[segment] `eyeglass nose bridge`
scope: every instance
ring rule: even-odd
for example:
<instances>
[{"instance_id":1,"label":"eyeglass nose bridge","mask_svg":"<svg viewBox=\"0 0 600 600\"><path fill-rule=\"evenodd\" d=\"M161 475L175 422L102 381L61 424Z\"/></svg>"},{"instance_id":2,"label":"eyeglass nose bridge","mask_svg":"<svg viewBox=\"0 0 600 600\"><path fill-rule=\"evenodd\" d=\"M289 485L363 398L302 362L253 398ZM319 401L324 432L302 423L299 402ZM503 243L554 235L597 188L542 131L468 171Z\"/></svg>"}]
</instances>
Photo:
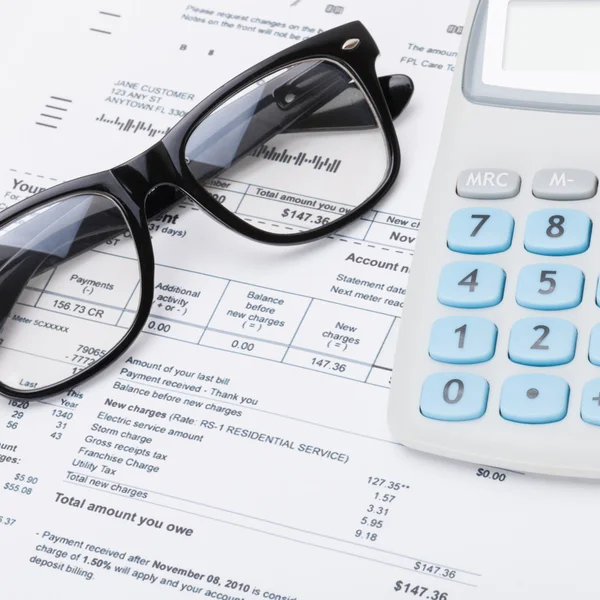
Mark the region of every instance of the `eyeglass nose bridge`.
<instances>
[{"instance_id":1,"label":"eyeglass nose bridge","mask_svg":"<svg viewBox=\"0 0 600 600\"><path fill-rule=\"evenodd\" d=\"M186 209L191 201L195 205L203 206L179 185L168 182L161 182L153 187L147 192L143 201L143 208L147 221L162 220L166 222L172 222L176 217L177 209Z\"/></svg>"},{"instance_id":2,"label":"eyeglass nose bridge","mask_svg":"<svg viewBox=\"0 0 600 600\"><path fill-rule=\"evenodd\" d=\"M181 180L181 174L164 144L161 140L137 156L111 170L112 174L139 209L144 209L148 195L161 186L171 186L178 187L177 183Z\"/></svg>"}]
</instances>

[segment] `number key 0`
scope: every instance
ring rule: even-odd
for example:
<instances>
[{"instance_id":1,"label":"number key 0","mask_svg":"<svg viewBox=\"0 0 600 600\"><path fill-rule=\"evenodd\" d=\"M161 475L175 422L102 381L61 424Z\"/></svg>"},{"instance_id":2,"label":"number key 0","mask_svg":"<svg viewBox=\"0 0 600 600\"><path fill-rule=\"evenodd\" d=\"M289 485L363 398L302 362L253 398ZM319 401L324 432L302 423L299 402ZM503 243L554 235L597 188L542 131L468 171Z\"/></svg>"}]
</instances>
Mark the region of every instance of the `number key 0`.
<instances>
[{"instance_id":1,"label":"number key 0","mask_svg":"<svg viewBox=\"0 0 600 600\"><path fill-rule=\"evenodd\" d=\"M478 375L465 373L437 373L429 376L424 382L421 395L420 408L422 414L427 418L445 421L466 421L480 418L486 412L489 390L489 384L484 378Z\"/></svg>"}]
</instances>

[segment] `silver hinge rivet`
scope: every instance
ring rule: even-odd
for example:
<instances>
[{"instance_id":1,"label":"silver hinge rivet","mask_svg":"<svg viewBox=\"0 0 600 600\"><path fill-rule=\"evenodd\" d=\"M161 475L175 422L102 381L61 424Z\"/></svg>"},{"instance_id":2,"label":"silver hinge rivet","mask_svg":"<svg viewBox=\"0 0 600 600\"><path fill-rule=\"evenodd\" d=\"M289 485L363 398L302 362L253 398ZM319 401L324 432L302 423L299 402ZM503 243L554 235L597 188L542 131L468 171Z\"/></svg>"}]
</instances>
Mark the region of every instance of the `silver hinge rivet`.
<instances>
[{"instance_id":1,"label":"silver hinge rivet","mask_svg":"<svg viewBox=\"0 0 600 600\"><path fill-rule=\"evenodd\" d=\"M360 44L360 39L356 38L353 38L346 40L342 46L342 49L345 50L350 51L356 49Z\"/></svg>"}]
</instances>

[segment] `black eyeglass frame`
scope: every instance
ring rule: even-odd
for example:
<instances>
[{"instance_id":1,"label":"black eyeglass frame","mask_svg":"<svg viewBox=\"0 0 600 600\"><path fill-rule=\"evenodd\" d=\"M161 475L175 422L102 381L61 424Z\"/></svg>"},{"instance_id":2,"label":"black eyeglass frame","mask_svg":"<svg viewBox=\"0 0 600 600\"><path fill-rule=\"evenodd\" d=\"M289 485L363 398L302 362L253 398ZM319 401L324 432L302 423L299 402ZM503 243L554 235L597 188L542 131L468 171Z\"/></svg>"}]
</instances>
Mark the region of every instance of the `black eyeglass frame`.
<instances>
[{"instance_id":1,"label":"black eyeglass frame","mask_svg":"<svg viewBox=\"0 0 600 600\"><path fill-rule=\"evenodd\" d=\"M50 202L82 194L105 195L120 208L128 226L139 257L140 279L140 301L133 323L122 339L109 351L90 366L58 383L40 388L21 390L8 386L0 381L0 394L15 400L32 400L60 394L86 381L118 359L131 345L141 332L149 317L154 295L154 255L147 220L146 199L161 186L169 186L188 195L214 218L234 231L259 242L288 245L309 242L331 234L357 219L371 209L388 191L398 176L401 161L399 145L390 110L390 98L376 72L375 63L379 51L375 41L361 22L354 21L319 34L286 49L263 61L234 78L200 102L158 142L136 157L114 168L57 185L19 202L2 213L0 228L15 219ZM347 70L359 85L369 101L384 135L388 156L388 171L376 191L359 206L336 220L312 230L282 235L255 227L220 204L193 176L186 163L185 153L186 143L197 124L229 98L250 84L287 66L312 59L320 59L332 61ZM405 107L401 105L396 111L396 116Z\"/></svg>"}]
</instances>

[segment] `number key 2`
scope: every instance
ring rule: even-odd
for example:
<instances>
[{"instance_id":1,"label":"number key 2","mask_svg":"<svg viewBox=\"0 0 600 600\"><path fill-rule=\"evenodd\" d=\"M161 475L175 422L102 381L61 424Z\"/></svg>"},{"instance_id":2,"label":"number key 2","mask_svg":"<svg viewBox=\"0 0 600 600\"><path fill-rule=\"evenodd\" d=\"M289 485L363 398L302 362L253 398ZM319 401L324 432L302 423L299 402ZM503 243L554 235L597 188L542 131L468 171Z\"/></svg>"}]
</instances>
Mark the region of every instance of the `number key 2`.
<instances>
[{"instance_id":1,"label":"number key 2","mask_svg":"<svg viewBox=\"0 0 600 600\"><path fill-rule=\"evenodd\" d=\"M510 335L509 344L509 358L516 363L534 366L554 366L568 363L573 360L576 347L577 331L574 325L566 320L554 318L526 318L518 321L513 325Z\"/></svg>"},{"instance_id":2,"label":"number key 2","mask_svg":"<svg viewBox=\"0 0 600 600\"><path fill-rule=\"evenodd\" d=\"M551 256L563 256L579 254L585 251L589 248L592 225L590 219L584 212L576 210L561 210L547 209L531 213L527 219L525 234L525 249L532 253Z\"/></svg>"}]
</instances>

